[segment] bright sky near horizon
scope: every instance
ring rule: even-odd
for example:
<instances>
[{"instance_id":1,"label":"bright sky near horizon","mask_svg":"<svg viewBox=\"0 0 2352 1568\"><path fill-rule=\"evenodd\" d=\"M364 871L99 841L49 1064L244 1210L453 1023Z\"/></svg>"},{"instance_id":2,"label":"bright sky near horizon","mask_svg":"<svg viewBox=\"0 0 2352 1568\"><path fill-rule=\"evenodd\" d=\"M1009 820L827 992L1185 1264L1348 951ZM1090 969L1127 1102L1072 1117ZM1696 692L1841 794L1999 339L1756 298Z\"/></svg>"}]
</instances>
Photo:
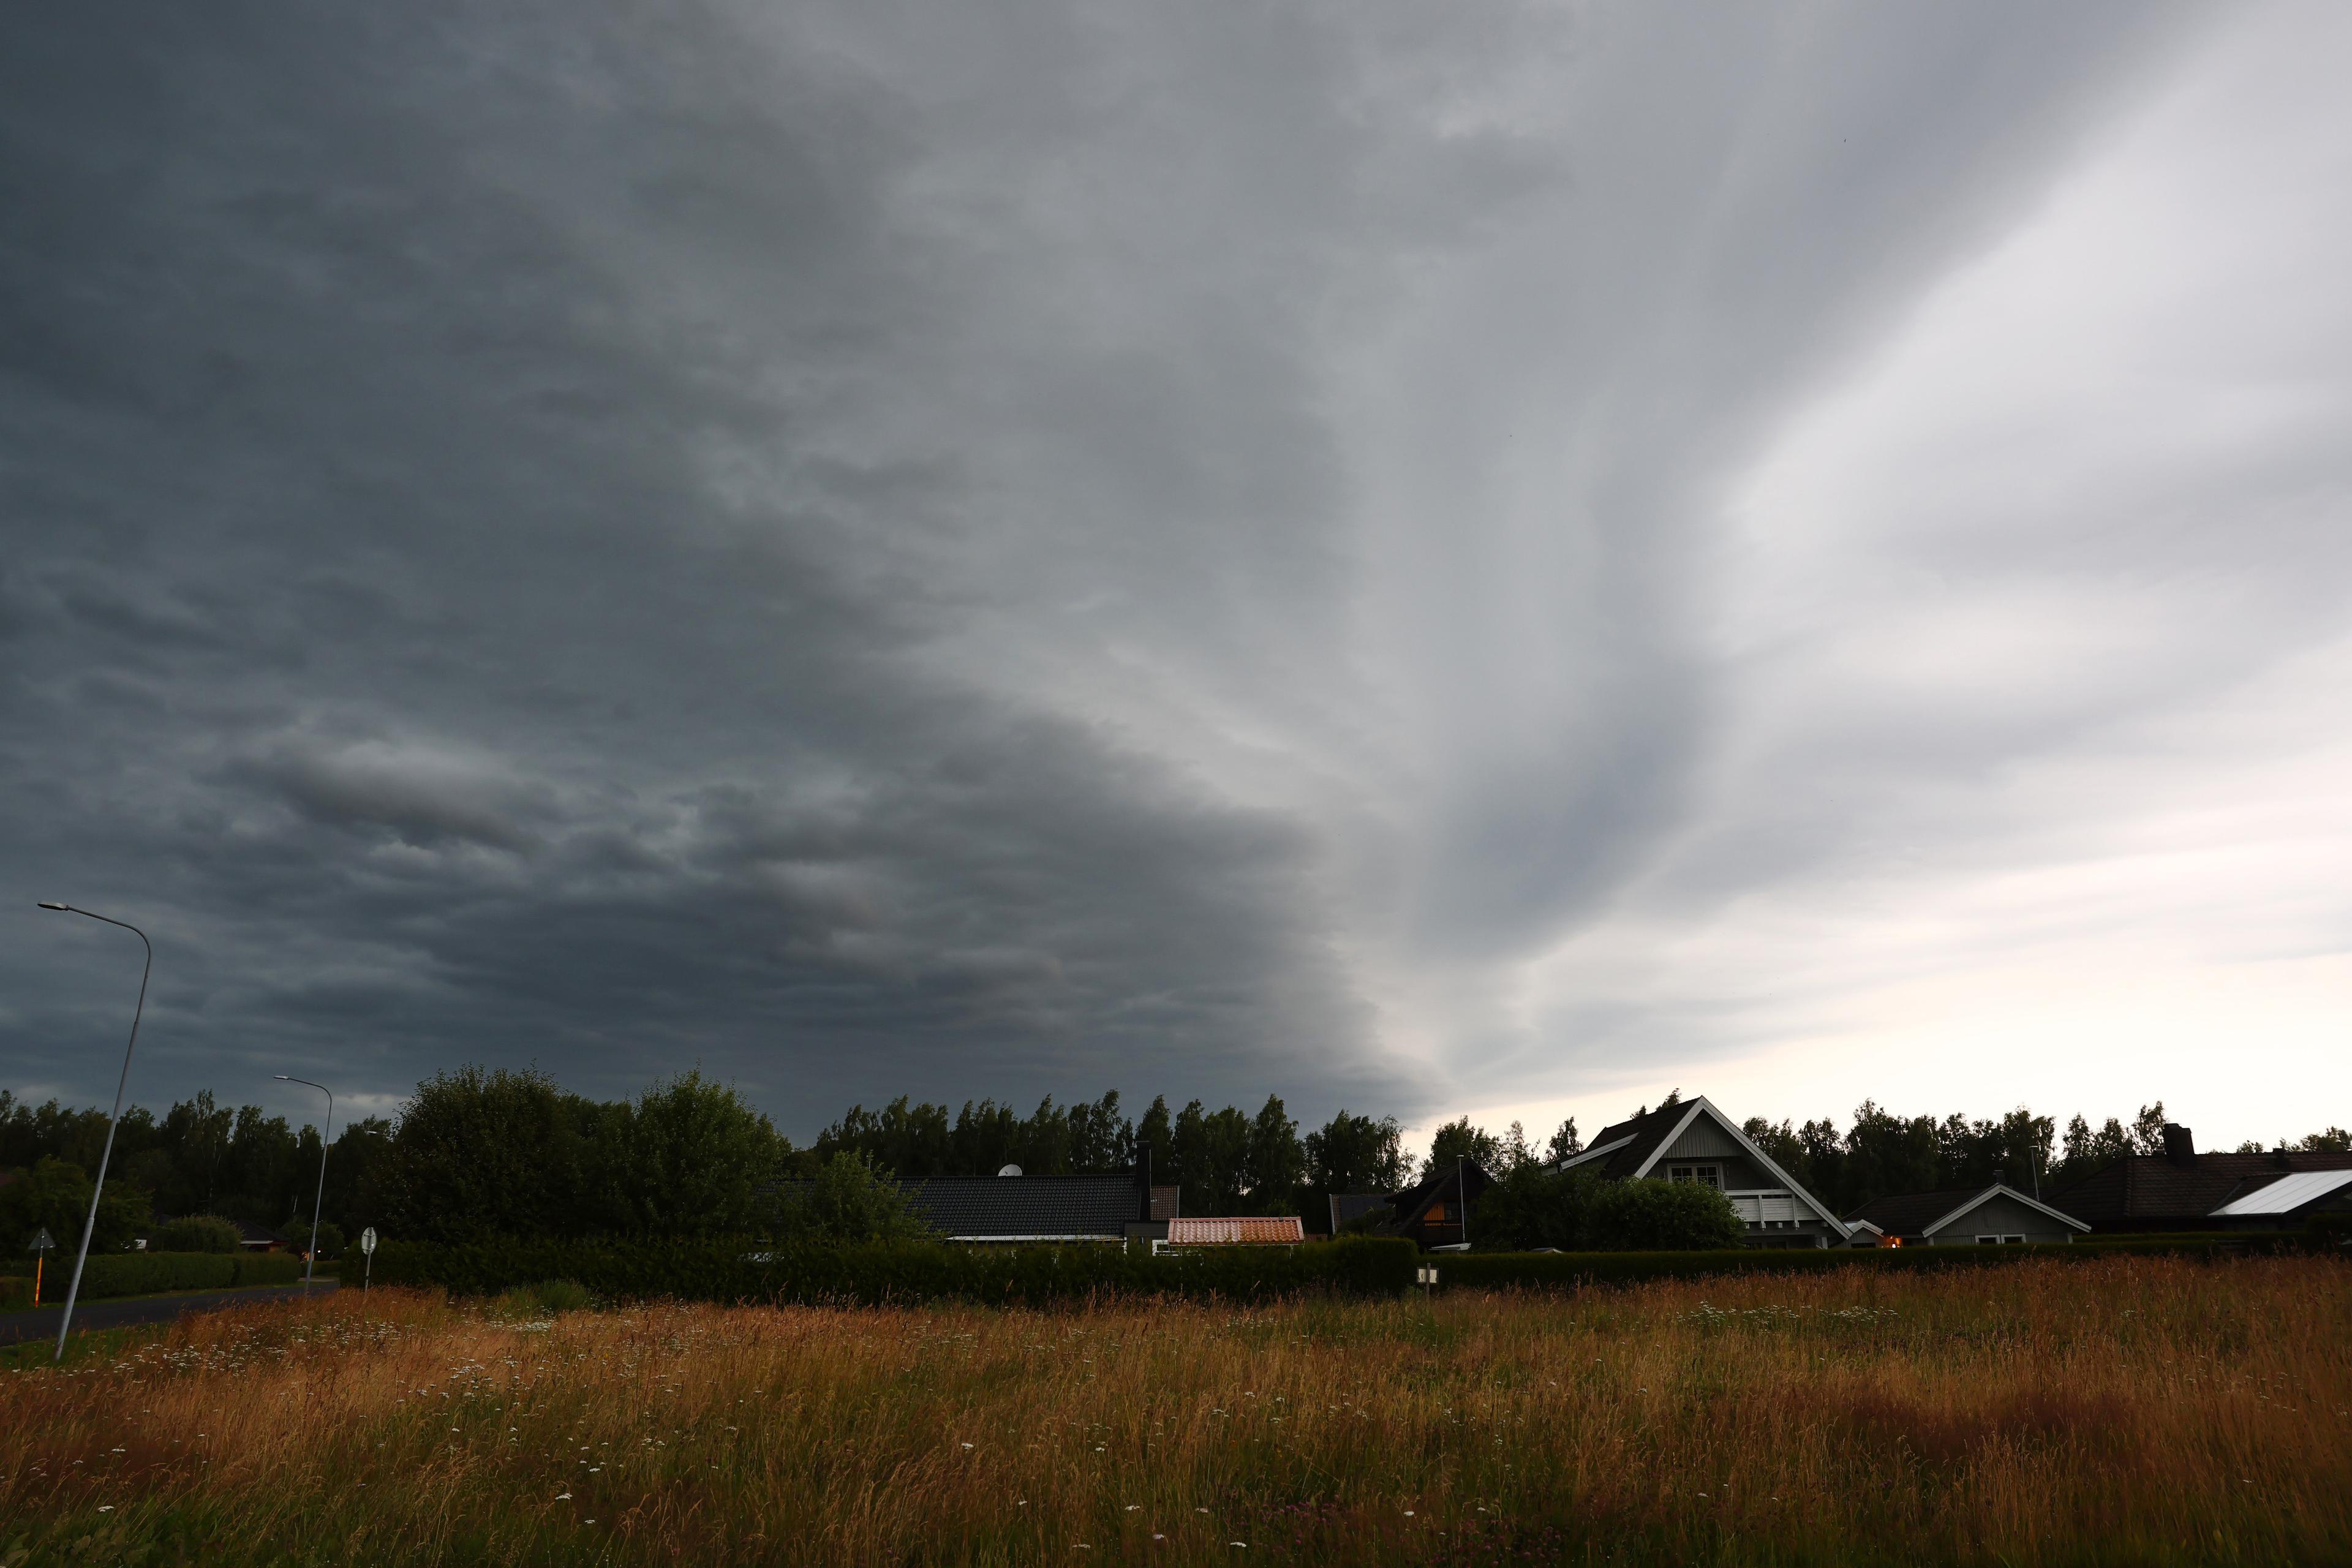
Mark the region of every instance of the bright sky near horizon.
<instances>
[{"instance_id":1,"label":"bright sky near horizon","mask_svg":"<svg viewBox=\"0 0 2352 1568\"><path fill-rule=\"evenodd\" d=\"M2342 6L1295 5L697 4L666 16L578 1L509 10L26 13L0 38L0 1089L100 1103L110 1095L136 942L31 909L59 898L146 925L158 966L132 1097L156 1104L202 1087L304 1114L269 1074L331 1079L362 1110L457 1062L537 1063L599 1095L699 1063L804 1135L853 1100L1128 1096L1358 1110L1593 1130L1677 1086L1740 1115L2131 1113L2158 1098L2210 1148L2352 1122L2352 107Z\"/></svg>"}]
</instances>

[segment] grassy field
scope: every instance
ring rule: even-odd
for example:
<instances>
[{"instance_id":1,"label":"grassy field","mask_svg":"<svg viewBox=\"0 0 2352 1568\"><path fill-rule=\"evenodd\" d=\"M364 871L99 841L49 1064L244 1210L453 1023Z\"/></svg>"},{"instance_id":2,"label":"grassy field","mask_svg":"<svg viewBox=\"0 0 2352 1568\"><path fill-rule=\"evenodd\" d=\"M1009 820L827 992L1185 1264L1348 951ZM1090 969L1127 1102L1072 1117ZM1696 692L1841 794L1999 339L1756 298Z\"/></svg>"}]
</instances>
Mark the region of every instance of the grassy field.
<instances>
[{"instance_id":1,"label":"grassy field","mask_svg":"<svg viewBox=\"0 0 2352 1568\"><path fill-rule=\"evenodd\" d=\"M1443 1296L1433 1304L1308 1301L1244 1310L1152 1302L1058 1311L646 1307L540 1316L391 1291L238 1310L88 1346L62 1371L21 1360L0 1369L0 1565L37 1563L2323 1563L2352 1560L2352 1265L2310 1257L2210 1264L2144 1258L1916 1276L1839 1275L1685 1281L1572 1295Z\"/></svg>"}]
</instances>

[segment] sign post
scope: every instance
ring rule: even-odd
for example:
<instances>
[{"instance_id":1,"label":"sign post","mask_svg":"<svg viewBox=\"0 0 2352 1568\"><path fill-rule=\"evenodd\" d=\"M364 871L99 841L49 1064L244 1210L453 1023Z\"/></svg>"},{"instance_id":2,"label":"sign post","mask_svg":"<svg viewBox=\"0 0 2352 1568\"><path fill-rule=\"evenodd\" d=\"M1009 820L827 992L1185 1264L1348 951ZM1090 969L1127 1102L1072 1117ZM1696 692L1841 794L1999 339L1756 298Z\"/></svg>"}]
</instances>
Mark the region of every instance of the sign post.
<instances>
[{"instance_id":1,"label":"sign post","mask_svg":"<svg viewBox=\"0 0 2352 1568\"><path fill-rule=\"evenodd\" d=\"M1425 1302L1430 1300L1433 1288L1438 1282L1439 1269L1433 1266L1421 1266L1417 1268L1416 1281L1423 1289Z\"/></svg>"},{"instance_id":2,"label":"sign post","mask_svg":"<svg viewBox=\"0 0 2352 1568\"><path fill-rule=\"evenodd\" d=\"M38 1307L40 1300L40 1294L47 1251L54 1248L55 1243L46 1226L40 1226L26 1249L35 1254L37 1260L36 1281L33 1293L33 1305Z\"/></svg>"},{"instance_id":3,"label":"sign post","mask_svg":"<svg viewBox=\"0 0 2352 1568\"><path fill-rule=\"evenodd\" d=\"M363 1295L367 1292L372 1282L372 1258L377 1244L377 1234L373 1226L363 1228L360 1240L360 1246L364 1258L363 1271Z\"/></svg>"}]
</instances>

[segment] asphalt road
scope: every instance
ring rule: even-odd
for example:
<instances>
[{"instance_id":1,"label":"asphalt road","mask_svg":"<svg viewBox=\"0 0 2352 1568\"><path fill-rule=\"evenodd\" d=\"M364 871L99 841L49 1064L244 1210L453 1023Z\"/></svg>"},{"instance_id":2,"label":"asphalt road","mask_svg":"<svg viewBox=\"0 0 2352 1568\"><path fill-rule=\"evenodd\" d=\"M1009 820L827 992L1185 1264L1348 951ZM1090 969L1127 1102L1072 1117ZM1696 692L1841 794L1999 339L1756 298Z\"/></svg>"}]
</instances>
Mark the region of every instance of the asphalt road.
<instances>
[{"instance_id":1,"label":"asphalt road","mask_svg":"<svg viewBox=\"0 0 2352 1568\"><path fill-rule=\"evenodd\" d=\"M323 1279L311 1286L294 1285L182 1293L150 1298L77 1303L74 1317L75 1331L170 1321L184 1314L260 1301L298 1299L308 1293L324 1294L337 1289L337 1281ZM55 1338L63 1307L47 1306L0 1314L0 1345L27 1341Z\"/></svg>"}]
</instances>

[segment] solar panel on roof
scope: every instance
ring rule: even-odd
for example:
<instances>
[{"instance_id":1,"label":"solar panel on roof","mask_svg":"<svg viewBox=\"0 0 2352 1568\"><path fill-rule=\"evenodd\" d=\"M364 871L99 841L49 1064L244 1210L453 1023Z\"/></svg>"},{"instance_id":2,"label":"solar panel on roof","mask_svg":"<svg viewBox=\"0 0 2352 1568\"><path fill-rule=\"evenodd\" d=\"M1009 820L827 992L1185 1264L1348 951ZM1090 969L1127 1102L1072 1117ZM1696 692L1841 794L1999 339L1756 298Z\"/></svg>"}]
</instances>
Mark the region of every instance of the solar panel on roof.
<instances>
[{"instance_id":1,"label":"solar panel on roof","mask_svg":"<svg viewBox=\"0 0 2352 1568\"><path fill-rule=\"evenodd\" d=\"M2213 1217L2276 1215L2294 1210L2352 1183L2352 1170L2294 1173L2213 1211Z\"/></svg>"}]
</instances>

